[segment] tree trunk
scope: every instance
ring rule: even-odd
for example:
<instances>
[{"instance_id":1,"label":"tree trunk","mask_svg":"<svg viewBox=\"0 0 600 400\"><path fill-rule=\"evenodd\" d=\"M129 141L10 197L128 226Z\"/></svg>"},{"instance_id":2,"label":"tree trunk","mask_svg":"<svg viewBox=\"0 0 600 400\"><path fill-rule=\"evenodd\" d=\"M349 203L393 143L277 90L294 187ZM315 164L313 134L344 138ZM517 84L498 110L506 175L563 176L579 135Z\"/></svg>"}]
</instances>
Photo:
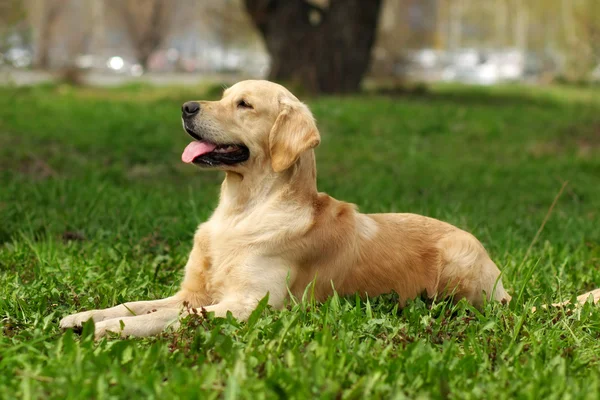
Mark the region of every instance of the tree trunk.
<instances>
[{"instance_id":1,"label":"tree trunk","mask_svg":"<svg viewBox=\"0 0 600 400\"><path fill-rule=\"evenodd\" d=\"M88 52L99 54L103 54L105 50L105 5L103 0L92 0L91 5L91 13L92 17L90 38Z\"/></svg>"},{"instance_id":2,"label":"tree trunk","mask_svg":"<svg viewBox=\"0 0 600 400\"><path fill-rule=\"evenodd\" d=\"M48 69L50 65L50 54L49 56L54 25L65 4L65 0L30 0L27 4L28 17L34 34L34 40L36 47L34 66L40 69Z\"/></svg>"},{"instance_id":3,"label":"tree trunk","mask_svg":"<svg viewBox=\"0 0 600 400\"><path fill-rule=\"evenodd\" d=\"M167 36L174 10L171 4L166 0L149 0L143 1L135 0L115 0L112 4L117 7L121 14L137 60L146 71L151 56L161 45Z\"/></svg>"},{"instance_id":4,"label":"tree trunk","mask_svg":"<svg viewBox=\"0 0 600 400\"><path fill-rule=\"evenodd\" d=\"M327 93L346 93L358 91L361 80L368 68L376 31L382 0L331 0L321 8L304 0L245 0L246 8L262 36L271 57L271 67L269 79L300 84L309 91Z\"/></svg>"},{"instance_id":5,"label":"tree trunk","mask_svg":"<svg viewBox=\"0 0 600 400\"><path fill-rule=\"evenodd\" d=\"M464 0L456 0L449 3L449 46L450 50L458 50L462 45L462 30L464 7Z\"/></svg>"},{"instance_id":6,"label":"tree trunk","mask_svg":"<svg viewBox=\"0 0 600 400\"><path fill-rule=\"evenodd\" d=\"M44 21L38 38L37 47L37 56L34 62L35 67L39 69L46 70L50 67L50 61L49 54L51 42L51 25Z\"/></svg>"},{"instance_id":7,"label":"tree trunk","mask_svg":"<svg viewBox=\"0 0 600 400\"><path fill-rule=\"evenodd\" d=\"M436 50L440 50L447 49L448 23L448 5L446 0L441 0L437 2L436 1L437 7L435 10L435 32L434 47Z\"/></svg>"},{"instance_id":8,"label":"tree trunk","mask_svg":"<svg viewBox=\"0 0 600 400\"><path fill-rule=\"evenodd\" d=\"M495 15L496 19L495 23L496 33L495 44L498 49L505 47L509 33L508 30L508 6L505 0L496 0L495 5Z\"/></svg>"},{"instance_id":9,"label":"tree trunk","mask_svg":"<svg viewBox=\"0 0 600 400\"><path fill-rule=\"evenodd\" d=\"M515 44L518 49L524 52L528 50L529 22L529 11L528 6L520 1L515 3L515 10L516 14L515 21L515 26L514 30L515 34Z\"/></svg>"}]
</instances>

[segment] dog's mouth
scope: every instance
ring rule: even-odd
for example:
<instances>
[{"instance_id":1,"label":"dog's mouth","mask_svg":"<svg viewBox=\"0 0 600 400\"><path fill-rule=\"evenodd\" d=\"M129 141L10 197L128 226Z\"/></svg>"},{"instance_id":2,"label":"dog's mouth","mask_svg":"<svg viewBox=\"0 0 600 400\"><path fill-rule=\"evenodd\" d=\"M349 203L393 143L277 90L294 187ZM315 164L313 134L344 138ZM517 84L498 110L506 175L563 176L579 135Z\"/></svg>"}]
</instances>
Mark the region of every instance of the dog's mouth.
<instances>
[{"instance_id":1,"label":"dog's mouth","mask_svg":"<svg viewBox=\"0 0 600 400\"><path fill-rule=\"evenodd\" d=\"M234 165L246 161L249 157L249 148L240 144L217 144L204 139L186 127L185 131L196 140L190 143L185 149L182 155L182 161L186 163L193 163L197 165L210 166L212 167L222 165Z\"/></svg>"}]
</instances>

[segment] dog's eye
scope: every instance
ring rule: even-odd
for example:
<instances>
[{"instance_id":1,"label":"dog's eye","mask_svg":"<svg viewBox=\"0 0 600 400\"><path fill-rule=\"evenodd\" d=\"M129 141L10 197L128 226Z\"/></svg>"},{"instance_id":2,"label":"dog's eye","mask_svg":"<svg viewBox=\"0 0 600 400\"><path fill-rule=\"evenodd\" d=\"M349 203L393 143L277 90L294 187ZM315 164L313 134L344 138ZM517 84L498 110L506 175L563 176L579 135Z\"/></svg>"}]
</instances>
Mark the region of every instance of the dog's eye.
<instances>
[{"instance_id":1,"label":"dog's eye","mask_svg":"<svg viewBox=\"0 0 600 400\"><path fill-rule=\"evenodd\" d=\"M240 100L237 105L238 109L239 108L253 109L253 107L248 103L244 100Z\"/></svg>"}]
</instances>

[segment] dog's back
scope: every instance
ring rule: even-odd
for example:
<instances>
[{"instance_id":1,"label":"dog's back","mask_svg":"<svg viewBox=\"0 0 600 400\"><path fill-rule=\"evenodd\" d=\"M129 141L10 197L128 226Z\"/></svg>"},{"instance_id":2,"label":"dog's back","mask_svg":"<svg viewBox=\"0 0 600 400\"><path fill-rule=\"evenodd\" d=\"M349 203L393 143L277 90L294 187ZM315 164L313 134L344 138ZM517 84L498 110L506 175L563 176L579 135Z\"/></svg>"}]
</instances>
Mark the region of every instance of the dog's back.
<instances>
[{"instance_id":1,"label":"dog's back","mask_svg":"<svg viewBox=\"0 0 600 400\"><path fill-rule=\"evenodd\" d=\"M322 193L314 203L314 225L301 242L301 247L310 251L305 254L294 252L301 259L295 261L298 267L297 276L292 291L295 295L301 294L307 285L314 281L316 297L323 299L330 295L334 289L342 294L355 294L374 296L395 291L399 295L401 304L422 294L432 297L444 297L451 294L458 299L463 297L479 307L485 298L499 300L510 300L499 277L500 272L478 240L470 234L442 221L414 214L360 214L354 205L338 201Z\"/></svg>"}]
</instances>

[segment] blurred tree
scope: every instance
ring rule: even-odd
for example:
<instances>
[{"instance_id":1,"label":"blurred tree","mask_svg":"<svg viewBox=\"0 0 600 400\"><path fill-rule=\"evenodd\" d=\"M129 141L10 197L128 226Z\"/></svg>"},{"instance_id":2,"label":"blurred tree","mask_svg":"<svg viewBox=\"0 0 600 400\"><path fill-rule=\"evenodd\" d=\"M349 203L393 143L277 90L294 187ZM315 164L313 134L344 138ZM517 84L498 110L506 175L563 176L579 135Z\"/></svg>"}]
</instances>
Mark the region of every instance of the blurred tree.
<instances>
[{"instance_id":1,"label":"blurred tree","mask_svg":"<svg viewBox=\"0 0 600 400\"><path fill-rule=\"evenodd\" d=\"M105 46L105 35L106 31L105 26L105 7L104 0L91 0L89 7L89 11L91 19L90 24L89 42L87 52L102 52Z\"/></svg>"},{"instance_id":2,"label":"blurred tree","mask_svg":"<svg viewBox=\"0 0 600 400\"><path fill-rule=\"evenodd\" d=\"M600 2L596 0L581 0L570 3L563 0L563 20L566 43L565 51L568 57L567 68L565 75L568 79L576 81L586 80L593 69L600 64Z\"/></svg>"},{"instance_id":3,"label":"blurred tree","mask_svg":"<svg viewBox=\"0 0 600 400\"><path fill-rule=\"evenodd\" d=\"M4 29L17 23L21 21L23 17L24 13L23 0L0 0L0 28Z\"/></svg>"},{"instance_id":4,"label":"blurred tree","mask_svg":"<svg viewBox=\"0 0 600 400\"><path fill-rule=\"evenodd\" d=\"M114 0L112 4L114 8L118 12L122 19L127 33L132 45L137 60L146 70L151 55L160 47L167 36L172 20L174 9L173 5L167 0Z\"/></svg>"},{"instance_id":5,"label":"blurred tree","mask_svg":"<svg viewBox=\"0 0 600 400\"><path fill-rule=\"evenodd\" d=\"M14 29L20 25L25 15L25 8L22 0L0 0L0 52L5 51L8 46L7 40L11 33L13 33Z\"/></svg>"},{"instance_id":6,"label":"blurred tree","mask_svg":"<svg viewBox=\"0 0 600 400\"><path fill-rule=\"evenodd\" d=\"M581 6L574 16L582 28L582 34L587 40L589 47L589 52L595 63L600 64L600 1L590 1L589 10Z\"/></svg>"},{"instance_id":7,"label":"blurred tree","mask_svg":"<svg viewBox=\"0 0 600 400\"><path fill-rule=\"evenodd\" d=\"M516 48L522 51L528 51L529 21L529 8L527 4L519 0L514 0L514 29L513 27L514 35L514 41Z\"/></svg>"},{"instance_id":8,"label":"blurred tree","mask_svg":"<svg viewBox=\"0 0 600 400\"><path fill-rule=\"evenodd\" d=\"M328 93L345 93L357 91L363 76L367 70L375 37L382 0L245 0L245 6L253 22L264 39L267 50L271 57L271 66L269 78L276 81L287 81L302 84L308 91Z\"/></svg>"},{"instance_id":9,"label":"blurred tree","mask_svg":"<svg viewBox=\"0 0 600 400\"><path fill-rule=\"evenodd\" d=\"M462 47L463 43L462 44L464 24L465 0L455 0L450 3L448 15L449 19L448 45L449 49L456 50Z\"/></svg>"},{"instance_id":10,"label":"blurred tree","mask_svg":"<svg viewBox=\"0 0 600 400\"><path fill-rule=\"evenodd\" d=\"M42 69L48 69L50 62L50 49L53 31L61 13L67 4L69 0L27 0L26 5L27 14L33 33L33 38L35 45L34 67Z\"/></svg>"},{"instance_id":11,"label":"blurred tree","mask_svg":"<svg viewBox=\"0 0 600 400\"><path fill-rule=\"evenodd\" d=\"M198 9L204 18L201 18L204 25L208 26L218 39L221 46L226 49L234 45L242 43L247 43L252 40L256 39L255 30L252 24L248 19L248 15L244 11L239 1L235 0L222 0L218 2L209 2Z\"/></svg>"}]
</instances>

